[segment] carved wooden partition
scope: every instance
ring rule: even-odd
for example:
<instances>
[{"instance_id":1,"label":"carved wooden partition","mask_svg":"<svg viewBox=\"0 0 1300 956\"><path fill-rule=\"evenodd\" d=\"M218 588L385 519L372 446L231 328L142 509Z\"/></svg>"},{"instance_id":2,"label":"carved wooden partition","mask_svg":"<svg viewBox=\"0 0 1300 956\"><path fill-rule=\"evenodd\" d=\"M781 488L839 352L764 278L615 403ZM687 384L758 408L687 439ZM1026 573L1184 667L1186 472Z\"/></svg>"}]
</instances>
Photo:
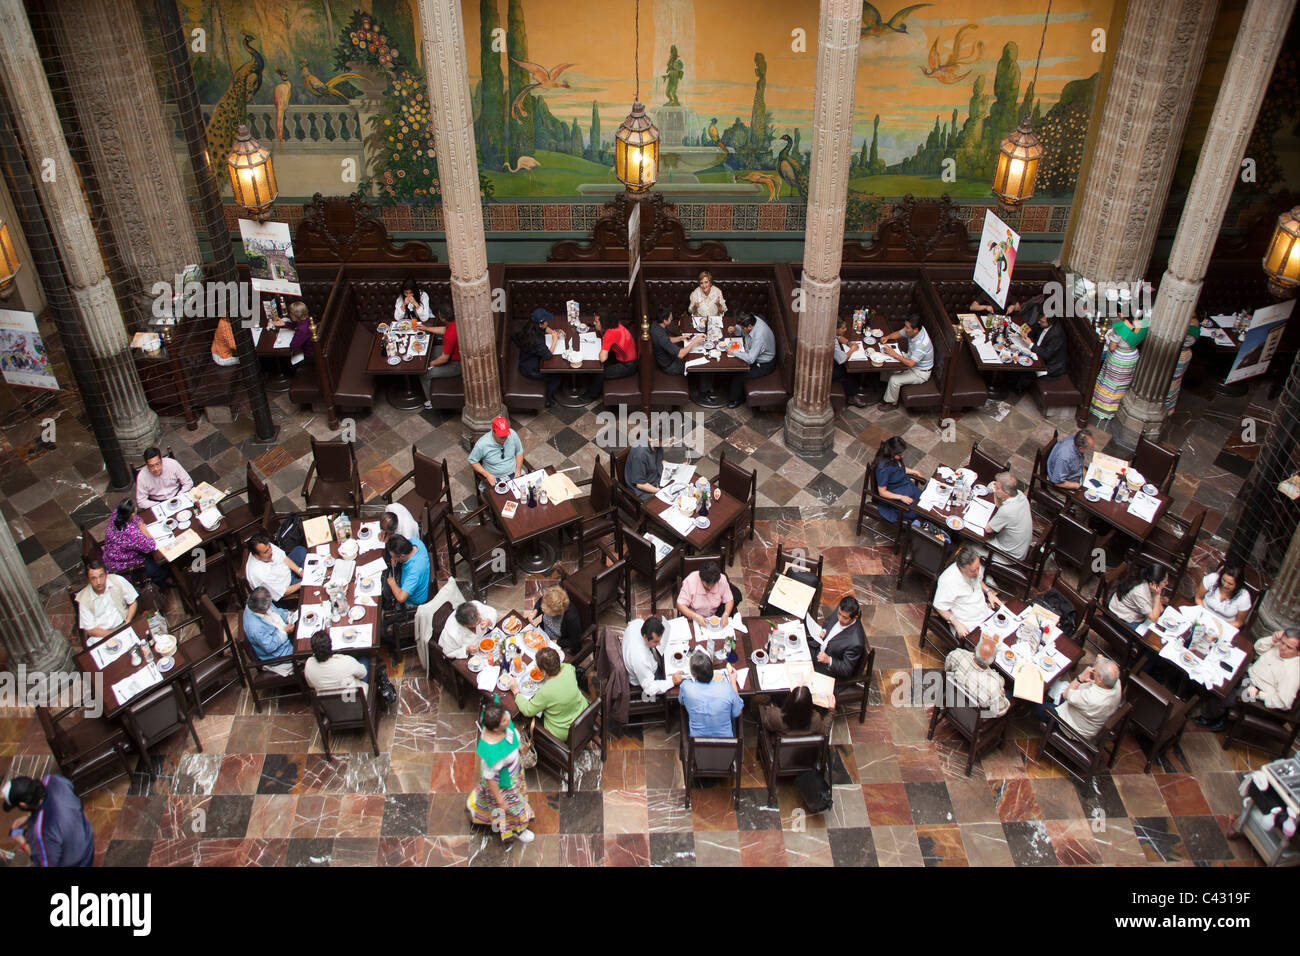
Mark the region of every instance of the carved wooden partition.
<instances>
[{"instance_id":1,"label":"carved wooden partition","mask_svg":"<svg viewBox=\"0 0 1300 956\"><path fill-rule=\"evenodd\" d=\"M641 259L647 261L723 262L730 259L724 244L716 240L689 241L675 205L666 202L662 194L653 193L639 202L641 208L640 239ZM605 204L588 240L561 240L552 245L547 261L629 261L627 242L627 221L637 202L625 193L620 193L609 203Z\"/></svg>"},{"instance_id":2,"label":"carved wooden partition","mask_svg":"<svg viewBox=\"0 0 1300 956\"><path fill-rule=\"evenodd\" d=\"M373 214L372 206L355 193L345 197L325 197L317 192L304 207L303 217L294 235L294 250L296 263L430 263L438 261L427 243L416 239L398 243L392 240L381 218Z\"/></svg>"},{"instance_id":3,"label":"carved wooden partition","mask_svg":"<svg viewBox=\"0 0 1300 956\"><path fill-rule=\"evenodd\" d=\"M908 193L898 205L892 215L881 222L874 239L868 246L856 241L844 242L843 262L896 262L914 264L933 262L952 263L975 262L977 251L964 222L957 218L957 207L946 194L937 199L925 198L917 199Z\"/></svg>"}]
</instances>

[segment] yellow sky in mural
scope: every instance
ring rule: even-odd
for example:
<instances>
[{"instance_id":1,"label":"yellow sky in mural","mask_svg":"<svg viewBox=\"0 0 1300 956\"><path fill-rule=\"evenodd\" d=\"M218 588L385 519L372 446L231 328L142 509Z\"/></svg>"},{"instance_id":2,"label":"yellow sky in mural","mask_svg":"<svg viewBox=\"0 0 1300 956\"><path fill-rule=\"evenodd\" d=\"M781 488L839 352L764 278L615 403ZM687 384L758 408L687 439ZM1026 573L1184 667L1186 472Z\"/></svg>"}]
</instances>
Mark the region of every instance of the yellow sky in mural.
<instances>
[{"instance_id":1,"label":"yellow sky in mural","mask_svg":"<svg viewBox=\"0 0 1300 956\"><path fill-rule=\"evenodd\" d=\"M641 96L651 109L663 103L662 84L655 90L652 77L665 69L655 50L666 51L668 42L679 42L687 70L680 94L682 104L695 109L705 122L717 115L721 127L738 117L748 123L753 96L755 51L763 51L768 63L766 101L778 130L795 126L809 129L815 72L818 3L813 0L641 0ZM906 16L907 34L892 32L862 39L856 99L859 137L869 133L872 115L881 113L882 153L897 138L897 148L909 152L938 115L946 122L955 107L964 123L975 75L984 74L987 94L991 94L996 64L1006 41L1016 42L1022 74L1021 97L1032 73L1046 4L1037 0L1003 0L994 8L977 0L930 3ZM600 102L604 124L617 123L632 96L633 0L524 0L529 58L549 68L564 62L576 63L566 74L573 88L547 93L548 106L557 116L587 124L593 98ZM1037 89L1050 107L1067 81L1088 77L1099 69L1103 55L1092 50L1094 28L1108 29L1113 0L1054 0ZM922 74L935 38L945 59L959 27L974 23L961 39L967 65L957 67L952 74L974 71L949 86ZM465 0L463 7L471 77L477 81L479 70L479 0ZM806 52L792 52L792 31L806 31ZM877 8L886 19L908 4L901 0ZM507 0L499 0L500 19L505 26ZM660 25L675 24L670 37Z\"/></svg>"}]
</instances>

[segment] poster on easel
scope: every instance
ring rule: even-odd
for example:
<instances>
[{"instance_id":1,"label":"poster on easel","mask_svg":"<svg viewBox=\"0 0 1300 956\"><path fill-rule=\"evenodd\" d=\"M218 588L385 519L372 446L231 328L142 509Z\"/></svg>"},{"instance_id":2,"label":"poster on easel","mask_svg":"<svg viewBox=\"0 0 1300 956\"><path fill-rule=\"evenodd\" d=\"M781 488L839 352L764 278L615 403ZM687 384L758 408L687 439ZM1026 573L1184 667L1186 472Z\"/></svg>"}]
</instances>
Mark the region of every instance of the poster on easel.
<instances>
[{"instance_id":1,"label":"poster on easel","mask_svg":"<svg viewBox=\"0 0 1300 956\"><path fill-rule=\"evenodd\" d=\"M1292 299L1256 310L1244 335L1232 365L1225 379L1225 383L1231 383L1261 375L1266 371L1282 337L1288 320L1295 305L1296 300Z\"/></svg>"},{"instance_id":2,"label":"poster on easel","mask_svg":"<svg viewBox=\"0 0 1300 956\"><path fill-rule=\"evenodd\" d=\"M973 278L979 287L995 301L1000 309L1005 307L1018 247L1020 236L990 210L986 211Z\"/></svg>"},{"instance_id":3,"label":"poster on easel","mask_svg":"<svg viewBox=\"0 0 1300 956\"><path fill-rule=\"evenodd\" d=\"M301 291L288 224L279 222L257 222L240 218L239 225L246 258L249 266L251 284L254 290L265 293L299 295Z\"/></svg>"},{"instance_id":4,"label":"poster on easel","mask_svg":"<svg viewBox=\"0 0 1300 956\"><path fill-rule=\"evenodd\" d=\"M0 370L5 381L12 385L50 390L61 390L50 364L48 354L33 313L0 309Z\"/></svg>"}]
</instances>

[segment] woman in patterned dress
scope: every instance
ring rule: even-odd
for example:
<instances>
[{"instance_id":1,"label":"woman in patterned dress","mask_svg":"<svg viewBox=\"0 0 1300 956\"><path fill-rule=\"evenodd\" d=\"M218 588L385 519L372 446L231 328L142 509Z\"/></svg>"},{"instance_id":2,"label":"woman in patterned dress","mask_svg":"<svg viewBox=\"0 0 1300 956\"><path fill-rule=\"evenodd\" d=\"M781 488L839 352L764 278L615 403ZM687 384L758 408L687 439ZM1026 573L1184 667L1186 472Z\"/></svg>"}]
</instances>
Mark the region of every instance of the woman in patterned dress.
<instances>
[{"instance_id":1,"label":"woman in patterned dress","mask_svg":"<svg viewBox=\"0 0 1300 956\"><path fill-rule=\"evenodd\" d=\"M1139 327L1132 317L1124 316L1115 323L1106 337L1106 352L1101 365L1093 394L1091 411L1101 422L1113 418L1124 395L1132 382L1139 356L1139 347L1146 335L1147 327L1145 323Z\"/></svg>"},{"instance_id":2,"label":"woman in patterned dress","mask_svg":"<svg viewBox=\"0 0 1300 956\"><path fill-rule=\"evenodd\" d=\"M524 843L531 843L535 836L528 826L534 815L529 802L520 755L521 739L505 708L495 701L484 706L480 736L476 752L480 762L479 783L466 801L472 824L491 826L505 840L516 839Z\"/></svg>"},{"instance_id":3,"label":"woman in patterned dress","mask_svg":"<svg viewBox=\"0 0 1300 956\"><path fill-rule=\"evenodd\" d=\"M145 573L160 590L166 587L170 577L167 565L154 562L153 555L157 546L138 513L136 503L130 495L120 502L105 528L102 560L107 572L124 575L142 565Z\"/></svg>"}]
</instances>

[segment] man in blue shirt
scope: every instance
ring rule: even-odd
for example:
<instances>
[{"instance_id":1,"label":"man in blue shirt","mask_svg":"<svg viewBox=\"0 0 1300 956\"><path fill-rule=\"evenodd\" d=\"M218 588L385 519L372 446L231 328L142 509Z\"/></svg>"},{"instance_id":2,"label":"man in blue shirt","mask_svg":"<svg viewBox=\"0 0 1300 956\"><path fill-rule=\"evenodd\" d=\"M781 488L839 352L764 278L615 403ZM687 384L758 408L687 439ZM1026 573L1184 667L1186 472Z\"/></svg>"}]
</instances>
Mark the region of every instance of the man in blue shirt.
<instances>
[{"instance_id":1,"label":"man in blue shirt","mask_svg":"<svg viewBox=\"0 0 1300 956\"><path fill-rule=\"evenodd\" d=\"M290 612L273 604L270 590L259 586L250 591L241 619L244 635L253 650L261 660L289 657L295 652L288 633ZM292 673L292 664L286 663L270 665L266 669L286 676Z\"/></svg>"},{"instance_id":2,"label":"man in blue shirt","mask_svg":"<svg viewBox=\"0 0 1300 956\"><path fill-rule=\"evenodd\" d=\"M737 408L742 402L745 381L765 376L777 369L775 336L766 321L750 313L740 313L737 326L727 328L730 334L740 327L744 341L744 347L732 354L750 364L750 368L742 373L733 374L731 381L728 408Z\"/></svg>"},{"instance_id":3,"label":"man in blue shirt","mask_svg":"<svg viewBox=\"0 0 1300 956\"><path fill-rule=\"evenodd\" d=\"M4 811L9 812L16 808L28 811L29 815L16 821L10 831L20 849L30 854L33 864L40 867L91 867L94 859L94 838L93 829L69 780L59 775L47 774L39 781L27 776L17 776L6 782L0 790Z\"/></svg>"},{"instance_id":4,"label":"man in blue shirt","mask_svg":"<svg viewBox=\"0 0 1300 956\"><path fill-rule=\"evenodd\" d=\"M1046 465L1048 477L1052 484L1061 490L1072 491L1080 488L1086 469L1085 456L1092 452L1095 442L1089 429L1080 429L1074 436L1067 436L1059 440L1049 454Z\"/></svg>"},{"instance_id":5,"label":"man in blue shirt","mask_svg":"<svg viewBox=\"0 0 1300 956\"><path fill-rule=\"evenodd\" d=\"M418 539L412 541L400 535L394 535L388 541L386 547L391 569L388 579L389 589L396 604L414 607L424 604L428 599L430 568L429 556L425 544Z\"/></svg>"},{"instance_id":6,"label":"man in blue shirt","mask_svg":"<svg viewBox=\"0 0 1300 956\"><path fill-rule=\"evenodd\" d=\"M517 434L510 428L508 420L503 416L497 416L492 423L492 431L484 435L476 442L468 458L468 462L484 483L483 487L494 484L501 479L509 479L524 473L522 443Z\"/></svg>"},{"instance_id":7,"label":"man in blue shirt","mask_svg":"<svg viewBox=\"0 0 1300 956\"><path fill-rule=\"evenodd\" d=\"M882 351L907 366L902 370L890 374L882 402L876 407L880 411L889 411L897 405L901 388L905 385L926 382L931 376L934 364L934 347L918 315L911 315L906 318L902 331L886 334L881 341L886 342L903 337L909 343L906 356L891 346L882 346Z\"/></svg>"},{"instance_id":8,"label":"man in blue shirt","mask_svg":"<svg viewBox=\"0 0 1300 956\"><path fill-rule=\"evenodd\" d=\"M731 665L727 665L726 672L727 680L714 682L714 663L705 651L697 649L690 657L691 681L683 681L679 687L679 701L689 714L689 732L692 737L725 738L735 736L733 722L741 713L744 704L739 696L735 671Z\"/></svg>"}]
</instances>

